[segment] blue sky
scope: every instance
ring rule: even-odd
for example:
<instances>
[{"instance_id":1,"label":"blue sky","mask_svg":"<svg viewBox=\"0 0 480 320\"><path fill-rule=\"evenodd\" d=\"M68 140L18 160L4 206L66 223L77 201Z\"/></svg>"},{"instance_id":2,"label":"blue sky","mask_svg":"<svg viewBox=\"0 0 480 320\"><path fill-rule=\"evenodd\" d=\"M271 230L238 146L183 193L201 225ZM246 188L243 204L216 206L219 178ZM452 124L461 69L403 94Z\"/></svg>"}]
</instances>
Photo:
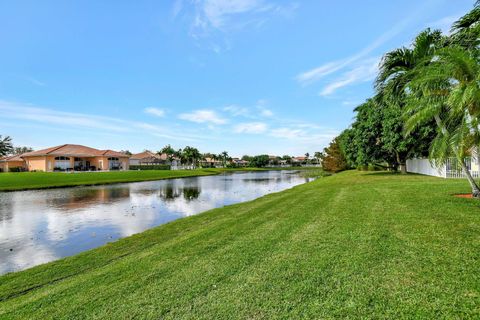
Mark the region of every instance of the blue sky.
<instances>
[{"instance_id":1,"label":"blue sky","mask_svg":"<svg viewBox=\"0 0 480 320\"><path fill-rule=\"evenodd\" d=\"M15 144L41 148L67 143L82 144L103 149L156 150L169 143L177 149L191 144L204 152L228 151L235 156L260 153L301 155L319 151L352 121L354 107L372 94L372 84L380 57L387 51L409 43L417 33L427 27L447 30L454 20L472 8L474 0L316 1L228 0L126 1L2 1L0 8L0 134L12 136Z\"/></svg>"}]
</instances>

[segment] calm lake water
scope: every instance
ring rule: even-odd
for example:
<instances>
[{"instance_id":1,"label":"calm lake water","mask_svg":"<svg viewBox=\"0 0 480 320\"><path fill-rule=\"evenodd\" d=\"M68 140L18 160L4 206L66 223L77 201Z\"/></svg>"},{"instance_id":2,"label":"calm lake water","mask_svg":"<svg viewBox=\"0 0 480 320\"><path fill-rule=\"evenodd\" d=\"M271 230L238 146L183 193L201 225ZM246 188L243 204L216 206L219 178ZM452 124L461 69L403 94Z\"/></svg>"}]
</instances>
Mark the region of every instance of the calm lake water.
<instances>
[{"instance_id":1,"label":"calm lake water","mask_svg":"<svg viewBox=\"0 0 480 320\"><path fill-rule=\"evenodd\" d=\"M223 175L98 186L16 192L0 193L0 274L24 269L50 261L82 252L176 219L196 214L214 208L254 199L269 193L281 191L312 180L300 176L297 171L263 171L259 172L247 172L227 173Z\"/></svg>"}]
</instances>

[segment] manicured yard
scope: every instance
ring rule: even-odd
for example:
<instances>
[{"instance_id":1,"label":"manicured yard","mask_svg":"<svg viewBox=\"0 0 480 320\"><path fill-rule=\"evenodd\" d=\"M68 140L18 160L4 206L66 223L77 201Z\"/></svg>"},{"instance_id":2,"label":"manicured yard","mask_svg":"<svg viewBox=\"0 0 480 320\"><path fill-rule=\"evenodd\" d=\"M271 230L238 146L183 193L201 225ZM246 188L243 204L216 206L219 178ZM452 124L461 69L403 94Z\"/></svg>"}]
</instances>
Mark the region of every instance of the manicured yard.
<instances>
[{"instance_id":1,"label":"manicured yard","mask_svg":"<svg viewBox=\"0 0 480 320\"><path fill-rule=\"evenodd\" d=\"M427 319L478 318L480 311L480 204L477 200L455 198L450 195L470 191L467 182L462 180L447 180L416 175L401 176L382 173L363 173L349 171L249 202L221 208L170 223L82 254L20 272L0 276L0 318L48 319L71 318L125 319L136 318L168 319L295 318L422 318Z\"/></svg>"}]
</instances>

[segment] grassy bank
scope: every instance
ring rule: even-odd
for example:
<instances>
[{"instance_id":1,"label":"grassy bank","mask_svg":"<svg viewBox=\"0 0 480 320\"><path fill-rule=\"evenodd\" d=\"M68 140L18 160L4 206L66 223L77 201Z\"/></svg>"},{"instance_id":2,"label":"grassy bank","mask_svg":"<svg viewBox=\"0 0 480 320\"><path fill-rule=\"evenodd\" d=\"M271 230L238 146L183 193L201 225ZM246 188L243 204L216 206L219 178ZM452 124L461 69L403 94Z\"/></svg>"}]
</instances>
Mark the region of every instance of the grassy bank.
<instances>
[{"instance_id":1,"label":"grassy bank","mask_svg":"<svg viewBox=\"0 0 480 320\"><path fill-rule=\"evenodd\" d=\"M200 169L196 170L177 170L173 171L169 170L133 171L92 172L75 173L35 172L11 173L0 173L0 191L12 191L19 190L38 189L87 185L109 184L114 183L144 181L194 176L212 175L220 172L215 169Z\"/></svg>"},{"instance_id":2,"label":"grassy bank","mask_svg":"<svg viewBox=\"0 0 480 320\"><path fill-rule=\"evenodd\" d=\"M82 254L20 272L0 276L0 318L50 319L69 318L101 318L122 319L137 318L196 319L265 318L474 318L480 314L480 209L478 200L453 198L452 193L469 192L468 184L462 180L447 180L416 175L405 176L351 171L325 178L249 202L212 210L205 213L176 221Z\"/></svg>"},{"instance_id":3,"label":"grassy bank","mask_svg":"<svg viewBox=\"0 0 480 320\"><path fill-rule=\"evenodd\" d=\"M311 168L277 168L273 169L257 168L238 168L234 169L222 168L209 168L193 170L156 170L134 171L93 172L71 173L49 172L50 173L40 172L0 173L0 191L12 191L38 189L79 186L82 185L94 185L118 183L147 181L165 179L218 174L222 172L231 171L253 171L276 170L308 170Z\"/></svg>"}]
</instances>

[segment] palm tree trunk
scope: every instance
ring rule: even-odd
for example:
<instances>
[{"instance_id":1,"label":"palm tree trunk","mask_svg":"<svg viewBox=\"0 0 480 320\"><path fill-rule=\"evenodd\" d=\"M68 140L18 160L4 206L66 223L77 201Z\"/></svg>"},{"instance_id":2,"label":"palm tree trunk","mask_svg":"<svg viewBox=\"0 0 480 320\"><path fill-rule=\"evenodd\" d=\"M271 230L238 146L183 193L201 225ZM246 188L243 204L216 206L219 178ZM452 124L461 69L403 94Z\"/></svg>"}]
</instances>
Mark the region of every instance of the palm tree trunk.
<instances>
[{"instance_id":1,"label":"palm tree trunk","mask_svg":"<svg viewBox=\"0 0 480 320\"><path fill-rule=\"evenodd\" d=\"M480 198L480 189L478 185L471 174L469 170L465 164L464 160L460 155L458 148L454 147L453 146L453 150L460 165L467 178L468 181L472 189L472 196L475 198ZM435 115L435 120L437 124L440 128L443 134L447 134L447 130L443 125L442 121L438 115Z\"/></svg>"},{"instance_id":2,"label":"palm tree trunk","mask_svg":"<svg viewBox=\"0 0 480 320\"><path fill-rule=\"evenodd\" d=\"M458 157L457 158L460 163L462 169L465 174L470 185L472 189L472 196L475 198L480 198L480 189L478 185L468 169L463 160Z\"/></svg>"}]
</instances>

